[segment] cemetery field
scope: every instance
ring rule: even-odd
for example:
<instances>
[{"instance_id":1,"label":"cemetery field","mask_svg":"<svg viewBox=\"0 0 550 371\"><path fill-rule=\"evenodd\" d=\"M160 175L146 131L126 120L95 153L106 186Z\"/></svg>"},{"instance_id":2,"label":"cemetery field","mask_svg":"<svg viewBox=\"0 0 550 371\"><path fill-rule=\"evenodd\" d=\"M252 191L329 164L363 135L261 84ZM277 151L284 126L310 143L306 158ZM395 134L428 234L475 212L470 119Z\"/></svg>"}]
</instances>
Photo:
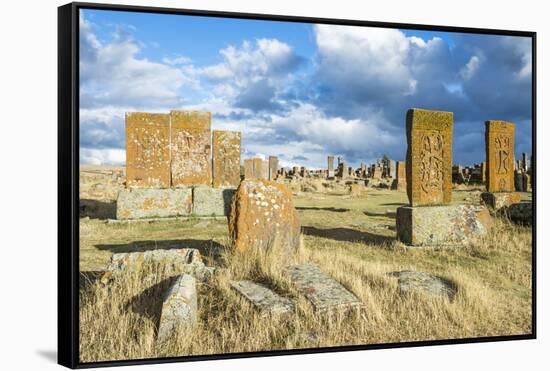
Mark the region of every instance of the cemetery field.
<instances>
[{"instance_id":1,"label":"cemetery field","mask_svg":"<svg viewBox=\"0 0 550 371\"><path fill-rule=\"evenodd\" d=\"M94 361L321 347L331 346L523 334L531 332L531 228L512 224L502 218L495 218L495 228L486 236L468 245L454 248L407 248L395 240L395 210L407 202L406 192L367 188L357 197L343 192L295 192L294 204L300 216L303 242L298 254L289 261L257 251L230 255L227 222L226 218L123 222L109 222L104 218L80 218L80 268L83 278L93 276L90 272L105 270L113 253L190 247L199 249L206 264L219 269L208 282L198 284L198 325L192 333L181 332L160 348L154 340L163 295L172 274L170 267L159 264L138 272L125 272L108 286L96 281L80 290L80 357L83 362ZM340 313L324 314L315 312L310 304L290 283L282 269L294 262L313 262L359 298L363 305L361 309ZM263 317L229 285L230 281L244 279L263 283L281 295L296 300L297 308L292 315ZM427 272L452 281L458 289L453 299L430 296L421 292L404 292L399 290L397 280L387 273L405 270ZM453 203L478 203L481 189L462 187L453 190ZM99 203L108 209L113 207L107 198ZM530 200L531 193L522 193L522 200Z\"/></svg>"}]
</instances>

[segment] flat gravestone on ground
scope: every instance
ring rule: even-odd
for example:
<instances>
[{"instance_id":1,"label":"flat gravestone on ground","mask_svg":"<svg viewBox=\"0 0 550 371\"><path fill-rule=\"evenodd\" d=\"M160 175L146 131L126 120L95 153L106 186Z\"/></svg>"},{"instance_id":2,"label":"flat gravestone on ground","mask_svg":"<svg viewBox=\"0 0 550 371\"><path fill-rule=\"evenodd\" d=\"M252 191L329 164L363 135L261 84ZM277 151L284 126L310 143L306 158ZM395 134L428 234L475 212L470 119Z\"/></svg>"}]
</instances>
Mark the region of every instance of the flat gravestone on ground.
<instances>
[{"instance_id":1,"label":"flat gravestone on ground","mask_svg":"<svg viewBox=\"0 0 550 371\"><path fill-rule=\"evenodd\" d=\"M169 289L165 296L162 306L161 316L158 330L157 339L158 343L163 343L172 337L179 328L185 329L187 331L191 331L196 325L198 317L197 310L197 296L196 283L195 278L187 274L183 274L178 277L174 283Z\"/></svg>"},{"instance_id":2,"label":"flat gravestone on ground","mask_svg":"<svg viewBox=\"0 0 550 371\"><path fill-rule=\"evenodd\" d=\"M398 285L400 290L404 292L417 291L423 292L429 295L439 297L445 297L451 300L453 299L457 292L457 288L454 283L446 279L425 272L409 271L390 272L389 275L398 279Z\"/></svg>"},{"instance_id":3,"label":"flat gravestone on ground","mask_svg":"<svg viewBox=\"0 0 550 371\"><path fill-rule=\"evenodd\" d=\"M337 281L325 273L321 271L318 266L311 264L302 264L288 267L287 272L289 275L292 283L296 286L297 290L305 296L312 304L315 310L321 312L342 309L359 308L362 304L358 298Z\"/></svg>"},{"instance_id":4,"label":"flat gravestone on ground","mask_svg":"<svg viewBox=\"0 0 550 371\"><path fill-rule=\"evenodd\" d=\"M279 295L272 290L265 286L251 281L231 281L230 283L231 287L237 291L256 307L259 311L261 315L277 315L291 313L294 309L294 304L292 300Z\"/></svg>"},{"instance_id":5,"label":"flat gravestone on ground","mask_svg":"<svg viewBox=\"0 0 550 371\"><path fill-rule=\"evenodd\" d=\"M166 114L135 112L128 112L125 117L126 135L126 171L127 187L151 187L162 188L170 186L170 116Z\"/></svg>"},{"instance_id":6,"label":"flat gravestone on ground","mask_svg":"<svg viewBox=\"0 0 550 371\"><path fill-rule=\"evenodd\" d=\"M214 130L212 139L213 153L212 159L213 165L213 185L215 188L222 187L237 187L240 182L240 162L241 140L241 133L236 131L226 131Z\"/></svg>"},{"instance_id":7,"label":"flat gravestone on ground","mask_svg":"<svg viewBox=\"0 0 550 371\"><path fill-rule=\"evenodd\" d=\"M434 111L421 109L410 109L407 113L406 124L408 146L406 163L407 189L409 200L411 206L447 204L451 202L452 194L452 142L453 112Z\"/></svg>"},{"instance_id":8,"label":"flat gravestone on ground","mask_svg":"<svg viewBox=\"0 0 550 371\"><path fill-rule=\"evenodd\" d=\"M171 169L172 185L176 187L180 186L211 185L211 116L210 112L200 111L171 111Z\"/></svg>"}]
</instances>

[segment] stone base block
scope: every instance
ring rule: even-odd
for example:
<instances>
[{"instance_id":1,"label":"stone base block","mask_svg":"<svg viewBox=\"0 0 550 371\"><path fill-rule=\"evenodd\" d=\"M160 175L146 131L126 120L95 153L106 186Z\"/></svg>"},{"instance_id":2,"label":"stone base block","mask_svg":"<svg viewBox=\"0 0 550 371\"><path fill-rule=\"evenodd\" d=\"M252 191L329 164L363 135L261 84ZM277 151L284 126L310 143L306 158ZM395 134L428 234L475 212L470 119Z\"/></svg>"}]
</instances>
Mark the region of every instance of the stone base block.
<instances>
[{"instance_id":1,"label":"stone base block","mask_svg":"<svg viewBox=\"0 0 550 371\"><path fill-rule=\"evenodd\" d=\"M490 192L483 192L481 195L481 203L492 209L496 210L521 202L521 194L514 192L500 192L496 193Z\"/></svg>"},{"instance_id":2,"label":"stone base block","mask_svg":"<svg viewBox=\"0 0 550 371\"><path fill-rule=\"evenodd\" d=\"M396 223L397 238L406 244L416 246L452 245L465 243L474 238L482 236L488 232L492 226L493 222L488 210L485 206L471 205L450 205L448 206L432 206L414 207L406 206L397 208Z\"/></svg>"},{"instance_id":3,"label":"stone base block","mask_svg":"<svg viewBox=\"0 0 550 371\"><path fill-rule=\"evenodd\" d=\"M120 191L117 199L116 214L117 219L135 219L186 216L191 213L192 203L192 192L190 188L162 189L146 189L135 188L131 189L124 189Z\"/></svg>"},{"instance_id":4,"label":"stone base block","mask_svg":"<svg viewBox=\"0 0 550 371\"><path fill-rule=\"evenodd\" d=\"M231 202L236 190L235 188L222 188L200 187L195 187L193 190L193 214L197 216L225 216L229 215Z\"/></svg>"}]
</instances>

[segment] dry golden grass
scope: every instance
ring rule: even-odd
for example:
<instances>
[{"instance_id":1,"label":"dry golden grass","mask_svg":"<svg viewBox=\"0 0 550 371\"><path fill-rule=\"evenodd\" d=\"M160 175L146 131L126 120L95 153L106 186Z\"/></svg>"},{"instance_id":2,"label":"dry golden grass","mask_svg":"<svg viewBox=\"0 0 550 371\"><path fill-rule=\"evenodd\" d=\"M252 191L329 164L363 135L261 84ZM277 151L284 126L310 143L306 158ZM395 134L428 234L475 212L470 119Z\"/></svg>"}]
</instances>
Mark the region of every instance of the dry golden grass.
<instances>
[{"instance_id":1,"label":"dry golden grass","mask_svg":"<svg viewBox=\"0 0 550 371\"><path fill-rule=\"evenodd\" d=\"M330 241L313 246L308 244L294 257L295 262L312 261L358 296L364 304L364 309L357 313L322 315L315 313L310 305L290 284L283 271L285 265L279 257L258 252L234 255L226 253L218 263L222 268L212 281L199 285L199 324L193 333L178 332L171 341L158 348L155 343L155 330L158 323L163 293L174 274L161 266L149 266L142 272L128 271L110 286L97 283L80 293L80 352L82 362L93 361L288 349L440 339L462 338L497 335L525 334L531 331L531 308L530 229L511 225L499 220L496 229L483 240L462 249L429 250L425 249L406 249L398 243L380 245L349 243L342 249ZM235 279L249 279L265 283L282 295L294 298L298 302L295 316L283 318L262 318L251 305L230 288L229 282ZM405 294L399 291L395 280L385 273L404 269L425 270L452 280L460 287L454 301L429 297L421 293ZM369 258L381 254L385 257Z\"/></svg>"},{"instance_id":2,"label":"dry golden grass","mask_svg":"<svg viewBox=\"0 0 550 371\"><path fill-rule=\"evenodd\" d=\"M80 224L80 269L84 272L104 269L113 253L163 248L195 247L205 251L212 247L224 250L221 259L205 258L207 264L219 267L218 273L209 282L198 285L199 322L193 333L178 331L172 340L158 347L154 341L159 319L163 294L174 277L174 272L162 265L145 266L143 271L126 271L109 285L94 283L80 291L80 356L82 362L303 348L503 335L527 334L531 332L531 245L532 239L531 228L517 226L498 218L494 230L483 239L459 248L435 249L409 249L395 241L395 209L407 201L405 192L369 189L356 198L334 189L329 193L299 192L293 200L299 212L303 229L303 246L291 261L272 253L256 251L234 255L230 253L226 221L197 219L130 223L108 223L104 220L82 218ZM305 298L293 288L282 268L294 262L312 262L339 281L363 302L364 308L358 312L323 315L315 313ZM246 279L267 284L280 294L296 301L296 313L289 317L261 317L253 307L230 287L230 280ZM424 271L452 280L459 288L453 301L431 297L421 293L403 293L398 290L396 279L386 274L398 270ZM480 189L461 187L453 190L453 203L478 203ZM101 195L115 192L94 177L89 189ZM523 193L522 198L528 200L531 193ZM92 198L96 195L89 193L81 197ZM109 206L98 202L98 207Z\"/></svg>"}]
</instances>

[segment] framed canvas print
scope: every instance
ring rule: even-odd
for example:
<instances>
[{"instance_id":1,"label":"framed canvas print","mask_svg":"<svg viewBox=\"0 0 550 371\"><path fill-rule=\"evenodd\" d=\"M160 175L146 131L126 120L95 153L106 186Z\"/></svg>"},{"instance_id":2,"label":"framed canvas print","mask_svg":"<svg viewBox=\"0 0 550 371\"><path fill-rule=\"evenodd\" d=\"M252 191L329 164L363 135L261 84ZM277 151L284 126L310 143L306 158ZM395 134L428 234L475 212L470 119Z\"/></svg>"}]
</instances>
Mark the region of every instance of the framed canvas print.
<instances>
[{"instance_id":1,"label":"framed canvas print","mask_svg":"<svg viewBox=\"0 0 550 371\"><path fill-rule=\"evenodd\" d=\"M78 3L59 7L59 183L59 277L59 363L72 368L260 356L535 338L536 85L536 36L535 32L389 23L381 22Z\"/></svg>"}]
</instances>

